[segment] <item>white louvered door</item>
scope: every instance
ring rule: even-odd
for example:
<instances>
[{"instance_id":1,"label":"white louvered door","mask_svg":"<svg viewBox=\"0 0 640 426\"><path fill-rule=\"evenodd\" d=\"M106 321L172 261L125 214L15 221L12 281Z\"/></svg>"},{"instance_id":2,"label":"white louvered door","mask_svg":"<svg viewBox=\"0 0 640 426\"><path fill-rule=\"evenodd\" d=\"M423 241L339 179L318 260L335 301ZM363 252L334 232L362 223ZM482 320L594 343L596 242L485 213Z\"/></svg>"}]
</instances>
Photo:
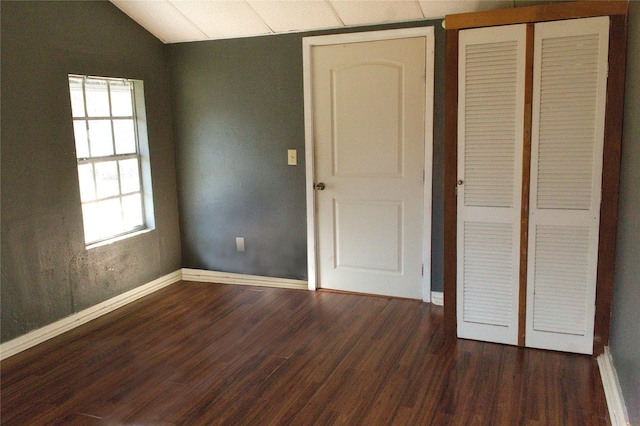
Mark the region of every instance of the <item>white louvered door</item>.
<instances>
[{"instance_id":1,"label":"white louvered door","mask_svg":"<svg viewBox=\"0 0 640 426\"><path fill-rule=\"evenodd\" d=\"M591 354L593 342L602 167L609 31L609 17L593 18L535 24L531 178L527 284L526 346L540 348Z\"/></svg>"},{"instance_id":2,"label":"white louvered door","mask_svg":"<svg viewBox=\"0 0 640 426\"><path fill-rule=\"evenodd\" d=\"M524 91L526 24L465 30L459 33L458 159L457 228L457 331L459 337L511 344L517 344L518 330L518 295L523 139Z\"/></svg>"}]
</instances>

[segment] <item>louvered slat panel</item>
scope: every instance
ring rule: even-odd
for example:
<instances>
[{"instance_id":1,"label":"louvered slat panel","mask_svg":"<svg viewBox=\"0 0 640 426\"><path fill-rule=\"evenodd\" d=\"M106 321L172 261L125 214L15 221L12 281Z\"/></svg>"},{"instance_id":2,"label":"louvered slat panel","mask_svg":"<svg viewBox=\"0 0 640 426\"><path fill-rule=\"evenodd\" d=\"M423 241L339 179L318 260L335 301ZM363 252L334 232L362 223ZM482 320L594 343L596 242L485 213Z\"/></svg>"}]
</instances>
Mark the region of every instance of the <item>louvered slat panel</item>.
<instances>
[{"instance_id":1,"label":"louvered slat panel","mask_svg":"<svg viewBox=\"0 0 640 426\"><path fill-rule=\"evenodd\" d=\"M522 171L522 154L524 103L524 70L526 25L513 25L499 28L460 30L458 129L458 176L463 183L458 188L457 310L458 337L512 344L517 343L519 242Z\"/></svg>"},{"instance_id":2,"label":"louvered slat panel","mask_svg":"<svg viewBox=\"0 0 640 426\"><path fill-rule=\"evenodd\" d=\"M491 43L468 45L466 49L465 98L465 146L464 165L465 187L465 206L513 207L515 178L514 167L516 120L514 116L516 112L518 68L518 47L517 40Z\"/></svg>"},{"instance_id":3,"label":"louvered slat panel","mask_svg":"<svg viewBox=\"0 0 640 426\"><path fill-rule=\"evenodd\" d=\"M605 102L606 98L606 70L608 51L608 17L535 24L534 77L532 115L532 145L527 287L526 346L583 353L592 353L597 260Z\"/></svg>"},{"instance_id":4,"label":"louvered slat panel","mask_svg":"<svg viewBox=\"0 0 640 426\"><path fill-rule=\"evenodd\" d=\"M503 224L472 222L466 222L464 226L464 307L463 314L464 321L503 326L509 326L511 319L513 306L511 304L514 289L512 283L514 263L513 254L513 226L509 224Z\"/></svg>"},{"instance_id":5,"label":"louvered slat panel","mask_svg":"<svg viewBox=\"0 0 640 426\"><path fill-rule=\"evenodd\" d=\"M587 278L589 255L590 231L589 227L557 226L537 226L535 236L536 242L535 246L534 293L534 307L533 328L538 331L543 331L581 335L585 334L587 296L585 283Z\"/></svg>"},{"instance_id":6,"label":"louvered slat panel","mask_svg":"<svg viewBox=\"0 0 640 426\"><path fill-rule=\"evenodd\" d=\"M594 161L596 130L595 122L598 80L599 38L597 34L542 39L540 83L540 106L537 203L538 209L560 209L589 210L592 204Z\"/></svg>"}]
</instances>

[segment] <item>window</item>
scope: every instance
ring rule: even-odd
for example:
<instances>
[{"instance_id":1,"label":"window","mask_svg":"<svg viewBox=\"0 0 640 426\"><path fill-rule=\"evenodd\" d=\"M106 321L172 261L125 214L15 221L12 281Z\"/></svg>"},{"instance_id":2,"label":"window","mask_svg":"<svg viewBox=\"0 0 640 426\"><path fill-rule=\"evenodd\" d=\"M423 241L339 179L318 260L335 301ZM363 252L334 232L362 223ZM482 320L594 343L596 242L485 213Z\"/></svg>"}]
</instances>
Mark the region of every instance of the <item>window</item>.
<instances>
[{"instance_id":1,"label":"window","mask_svg":"<svg viewBox=\"0 0 640 426\"><path fill-rule=\"evenodd\" d=\"M144 207L150 210L150 188L145 189L143 182L151 179L143 179L145 172L143 165L148 163L141 154L141 146L147 153L146 136L143 93L142 81L70 75L69 80L80 193L84 225L85 243L89 245L148 228ZM149 199L145 207L145 198Z\"/></svg>"}]
</instances>

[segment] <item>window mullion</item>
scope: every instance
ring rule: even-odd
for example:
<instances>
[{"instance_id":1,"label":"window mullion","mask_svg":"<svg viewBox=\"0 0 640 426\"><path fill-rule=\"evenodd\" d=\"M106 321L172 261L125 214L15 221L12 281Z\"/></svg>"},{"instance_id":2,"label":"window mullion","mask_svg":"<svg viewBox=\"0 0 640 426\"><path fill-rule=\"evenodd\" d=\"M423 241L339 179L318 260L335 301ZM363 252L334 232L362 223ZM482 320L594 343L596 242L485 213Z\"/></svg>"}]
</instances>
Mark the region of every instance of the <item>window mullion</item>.
<instances>
[{"instance_id":1,"label":"window mullion","mask_svg":"<svg viewBox=\"0 0 640 426\"><path fill-rule=\"evenodd\" d=\"M136 150L137 153L140 154L139 140L138 125L138 119L136 107L136 94L132 83L129 87L130 87L132 107L132 112L134 117L133 121L134 127Z\"/></svg>"},{"instance_id":2,"label":"window mullion","mask_svg":"<svg viewBox=\"0 0 640 426\"><path fill-rule=\"evenodd\" d=\"M91 143L91 137L89 129L88 108L86 90L86 77L83 77L82 81L85 112L85 120L87 131L87 136L88 148L90 157L92 156ZM98 189L96 172L94 164L91 164L91 168L93 180L94 192L96 200L96 211L99 211L98 198Z\"/></svg>"},{"instance_id":3,"label":"window mullion","mask_svg":"<svg viewBox=\"0 0 640 426\"><path fill-rule=\"evenodd\" d=\"M115 131L114 122L112 101L111 92L111 85L108 81L107 86L108 90L109 108L110 121L112 138L112 144L114 156L118 155L116 148L115 135ZM120 211L123 227L124 225L124 215L122 201L122 186L120 168L120 161L116 158L116 169L118 185L118 189L120 206Z\"/></svg>"},{"instance_id":4,"label":"window mullion","mask_svg":"<svg viewBox=\"0 0 640 426\"><path fill-rule=\"evenodd\" d=\"M87 204L96 203L100 201L107 201L125 197L126 196L134 195L136 194L140 194L142 195L141 191L133 191L127 193L116 195L101 198L97 198L94 200L84 201L80 203L83 204Z\"/></svg>"},{"instance_id":5,"label":"window mullion","mask_svg":"<svg viewBox=\"0 0 640 426\"><path fill-rule=\"evenodd\" d=\"M139 188L140 196L141 209L143 221L147 222L146 221L146 215L144 197L143 189L142 174L142 162L140 154L138 152L137 159L138 173L138 177L140 184Z\"/></svg>"},{"instance_id":6,"label":"window mullion","mask_svg":"<svg viewBox=\"0 0 640 426\"><path fill-rule=\"evenodd\" d=\"M119 120L132 119L135 117L131 116L122 116L114 117L102 116L99 116L95 117L90 117L91 120L98 121L103 121L110 120L114 121Z\"/></svg>"},{"instance_id":7,"label":"window mullion","mask_svg":"<svg viewBox=\"0 0 640 426\"><path fill-rule=\"evenodd\" d=\"M123 154L111 156L106 156L87 158L82 158L78 159L78 164L87 164L103 162L110 161L123 160L135 158L139 158L139 154L131 153L133 154Z\"/></svg>"},{"instance_id":8,"label":"window mullion","mask_svg":"<svg viewBox=\"0 0 640 426\"><path fill-rule=\"evenodd\" d=\"M116 169L117 173L118 187L120 208L120 212L122 223L121 221L123 229L125 227L124 214L123 200L121 199L123 198L122 183L120 169L120 161L116 160Z\"/></svg>"},{"instance_id":9,"label":"window mullion","mask_svg":"<svg viewBox=\"0 0 640 426\"><path fill-rule=\"evenodd\" d=\"M118 160L116 160L116 166L118 182L118 187L119 193L121 196L123 192L122 189L122 182L120 168L120 161Z\"/></svg>"},{"instance_id":10,"label":"window mullion","mask_svg":"<svg viewBox=\"0 0 640 426\"><path fill-rule=\"evenodd\" d=\"M121 218L122 228L126 228L125 223L125 217L123 203L123 198L121 194L119 197L120 208L120 212Z\"/></svg>"},{"instance_id":11,"label":"window mullion","mask_svg":"<svg viewBox=\"0 0 640 426\"><path fill-rule=\"evenodd\" d=\"M95 167L95 164L92 163L91 165L91 169L93 178L93 182L95 198L95 199L97 205L98 199L98 194L97 179Z\"/></svg>"},{"instance_id":12,"label":"window mullion","mask_svg":"<svg viewBox=\"0 0 640 426\"><path fill-rule=\"evenodd\" d=\"M83 98L84 114L84 118L85 126L87 137L87 141L89 156L92 156L91 142L91 138L89 130L88 109L86 91L86 77L82 77L82 92ZM94 181L95 183L95 178Z\"/></svg>"},{"instance_id":13,"label":"window mullion","mask_svg":"<svg viewBox=\"0 0 640 426\"><path fill-rule=\"evenodd\" d=\"M113 112L111 94L111 85L108 81L107 83L108 107L109 105L109 121L111 129L111 134L112 138L111 138L113 153L115 155L117 154L115 140L115 131L113 119Z\"/></svg>"}]
</instances>

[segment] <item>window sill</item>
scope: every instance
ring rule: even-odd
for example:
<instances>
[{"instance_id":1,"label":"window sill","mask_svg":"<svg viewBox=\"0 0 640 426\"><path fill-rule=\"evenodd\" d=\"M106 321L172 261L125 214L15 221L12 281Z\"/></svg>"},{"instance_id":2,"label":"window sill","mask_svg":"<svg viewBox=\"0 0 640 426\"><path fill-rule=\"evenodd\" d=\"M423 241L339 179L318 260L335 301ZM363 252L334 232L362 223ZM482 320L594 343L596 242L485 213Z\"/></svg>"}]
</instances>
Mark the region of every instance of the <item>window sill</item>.
<instances>
[{"instance_id":1,"label":"window sill","mask_svg":"<svg viewBox=\"0 0 640 426\"><path fill-rule=\"evenodd\" d=\"M134 237L153 231L153 228L146 228L141 230L122 235L106 240L95 243L90 244L86 246L86 250L90 250L96 248L104 246L123 240Z\"/></svg>"}]
</instances>

